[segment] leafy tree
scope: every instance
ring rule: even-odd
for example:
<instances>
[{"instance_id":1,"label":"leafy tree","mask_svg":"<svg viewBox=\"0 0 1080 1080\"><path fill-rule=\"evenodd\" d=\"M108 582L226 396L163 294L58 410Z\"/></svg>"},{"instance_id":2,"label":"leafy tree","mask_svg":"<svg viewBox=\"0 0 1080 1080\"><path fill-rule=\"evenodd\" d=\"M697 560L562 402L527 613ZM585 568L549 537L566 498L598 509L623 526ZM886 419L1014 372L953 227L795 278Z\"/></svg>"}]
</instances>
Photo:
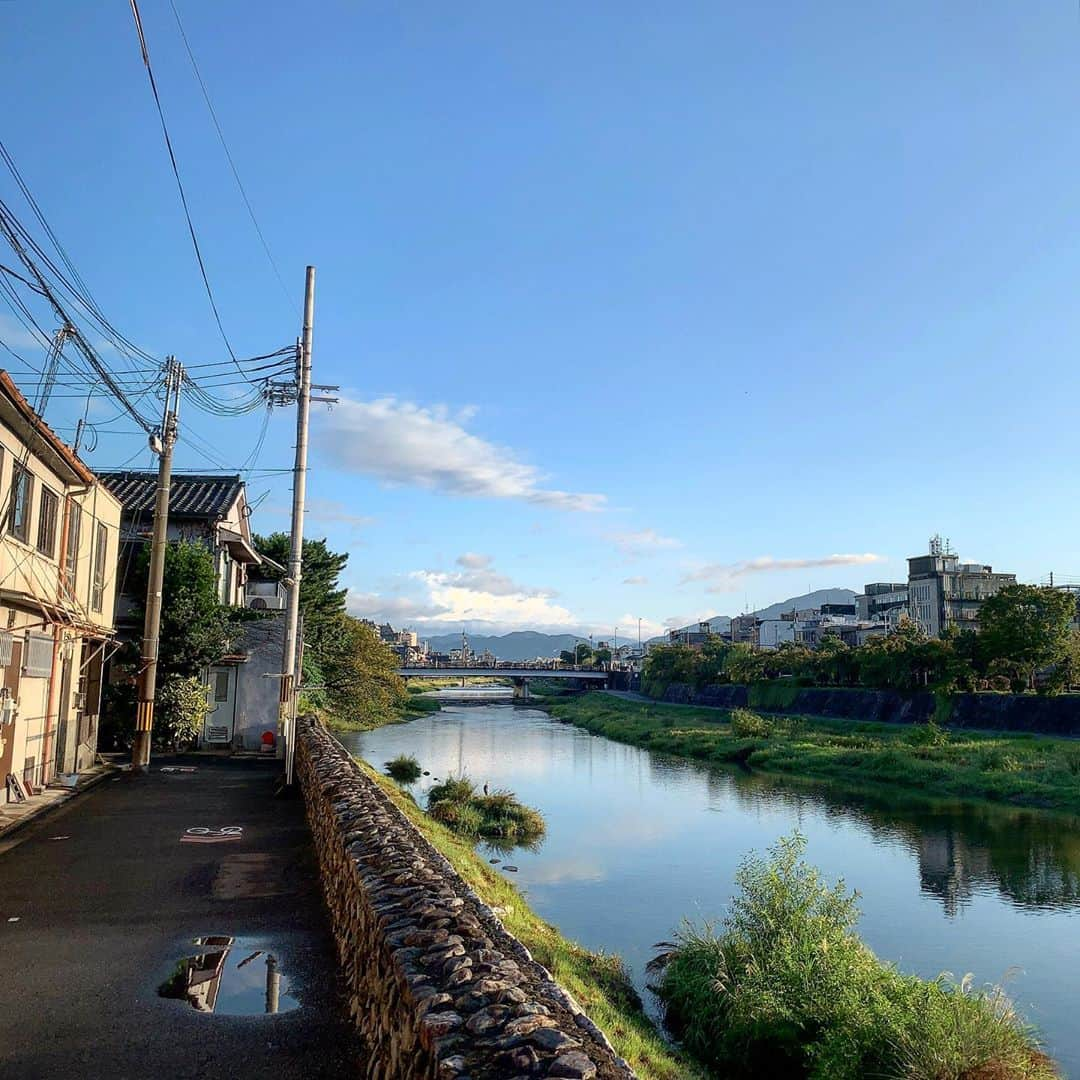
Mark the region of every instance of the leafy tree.
<instances>
[{"instance_id":1,"label":"leafy tree","mask_svg":"<svg viewBox=\"0 0 1080 1080\"><path fill-rule=\"evenodd\" d=\"M574 651L576 664L580 666L585 666L590 665L593 661L593 652L591 648L587 643L579 642Z\"/></svg>"},{"instance_id":2,"label":"leafy tree","mask_svg":"<svg viewBox=\"0 0 1080 1080\"><path fill-rule=\"evenodd\" d=\"M155 743L169 746L174 750L192 742L201 732L208 709L207 687L200 677L173 674L166 677L156 694L154 737Z\"/></svg>"},{"instance_id":3,"label":"leafy tree","mask_svg":"<svg viewBox=\"0 0 1080 1080\"><path fill-rule=\"evenodd\" d=\"M240 635L242 624L260 616L246 609L225 607L219 603L216 569L211 551L201 543L182 541L166 547L163 581L162 608L157 677L163 682L168 675L195 676L206 666L223 659ZM144 617L146 589L149 575L150 545L145 545L135 565L134 590L137 599L132 608L141 622ZM130 664L138 664L138 645L132 645L124 659Z\"/></svg>"},{"instance_id":4,"label":"leafy tree","mask_svg":"<svg viewBox=\"0 0 1080 1080\"><path fill-rule=\"evenodd\" d=\"M326 539L304 539L302 552L303 566L300 589L300 609L303 614L305 640L320 642L338 616L345 614L347 589L340 585L340 575L349 559L348 553L334 553L328 549ZM289 533L276 532L266 536L254 535L253 544L258 552L287 568L291 543ZM282 580L286 575L265 563L261 572L273 580Z\"/></svg>"},{"instance_id":5,"label":"leafy tree","mask_svg":"<svg viewBox=\"0 0 1080 1080\"><path fill-rule=\"evenodd\" d=\"M593 663L599 665L611 663L612 658L612 650L609 648L598 648L593 654Z\"/></svg>"},{"instance_id":6,"label":"leafy tree","mask_svg":"<svg viewBox=\"0 0 1080 1080\"><path fill-rule=\"evenodd\" d=\"M325 683L327 704L336 717L350 723L366 723L385 719L387 714L405 702L408 697L404 682L396 673L399 657L380 638L376 630L369 624L346 614L341 614L327 626L328 640L334 640L333 653L318 660Z\"/></svg>"},{"instance_id":7,"label":"leafy tree","mask_svg":"<svg viewBox=\"0 0 1080 1080\"><path fill-rule=\"evenodd\" d=\"M1041 670L1066 663L1069 659L1070 623L1077 613L1077 602L1073 594L1052 588L1016 584L1006 588L984 602L980 610L979 650L985 663L1008 671L1014 691L1020 692L1035 685L1035 673Z\"/></svg>"},{"instance_id":8,"label":"leafy tree","mask_svg":"<svg viewBox=\"0 0 1080 1080\"><path fill-rule=\"evenodd\" d=\"M685 645L669 645L652 648L645 660L642 671L642 686L646 693L659 697L666 691L667 687L675 683L696 684L699 668L700 654Z\"/></svg>"},{"instance_id":9,"label":"leafy tree","mask_svg":"<svg viewBox=\"0 0 1080 1080\"><path fill-rule=\"evenodd\" d=\"M562 650L560 653L560 661L565 664L572 665L576 662L575 654L569 650Z\"/></svg>"}]
</instances>

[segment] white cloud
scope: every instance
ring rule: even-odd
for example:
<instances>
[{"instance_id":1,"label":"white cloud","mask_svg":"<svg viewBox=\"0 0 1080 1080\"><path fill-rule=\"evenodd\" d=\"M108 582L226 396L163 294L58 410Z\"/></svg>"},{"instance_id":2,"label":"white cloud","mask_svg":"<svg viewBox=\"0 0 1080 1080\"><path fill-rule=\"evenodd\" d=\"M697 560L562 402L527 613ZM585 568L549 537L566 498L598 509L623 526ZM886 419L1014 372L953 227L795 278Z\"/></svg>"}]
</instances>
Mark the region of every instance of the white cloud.
<instances>
[{"instance_id":1,"label":"white cloud","mask_svg":"<svg viewBox=\"0 0 1080 1080\"><path fill-rule=\"evenodd\" d=\"M676 548L683 546L677 539L659 534L656 530L650 528L645 530L617 532L608 534L608 538L628 556L637 557L654 553L660 550Z\"/></svg>"},{"instance_id":2,"label":"white cloud","mask_svg":"<svg viewBox=\"0 0 1080 1080\"><path fill-rule=\"evenodd\" d=\"M0 339L8 346L13 349L41 349L42 345L34 334L30 333L24 326L8 315L0 312Z\"/></svg>"},{"instance_id":3,"label":"white cloud","mask_svg":"<svg viewBox=\"0 0 1080 1080\"><path fill-rule=\"evenodd\" d=\"M603 508L605 495L569 492L541 487L542 476L537 467L519 460L513 450L496 445L465 430L474 410L460 410L455 416L444 406L425 407L389 396L366 402L343 397L336 408L320 420L315 440L323 452L337 468L374 476L389 484L415 486L454 496L519 499L533 504L574 511L597 511Z\"/></svg>"},{"instance_id":4,"label":"white cloud","mask_svg":"<svg viewBox=\"0 0 1080 1080\"><path fill-rule=\"evenodd\" d=\"M751 574L779 571L784 571L830 567L864 565L884 561L886 556L873 553L835 554L814 558L778 559L771 556L762 556L752 559L729 564L707 564L687 573L682 579L681 584L696 582L709 582L706 592L715 593L733 591L741 578Z\"/></svg>"},{"instance_id":5,"label":"white cloud","mask_svg":"<svg viewBox=\"0 0 1080 1080\"><path fill-rule=\"evenodd\" d=\"M623 579L622 584L632 586L643 586L649 584L649 579L644 576L633 576Z\"/></svg>"},{"instance_id":6,"label":"white cloud","mask_svg":"<svg viewBox=\"0 0 1080 1080\"><path fill-rule=\"evenodd\" d=\"M521 584L496 570L489 556L466 553L456 561L462 569L453 571L419 570L408 575L409 586L415 595L349 593L348 607L352 613L379 621L388 621L397 626L408 624L424 633L446 632L466 624L474 631L497 633L518 629L558 632L580 628L581 622L570 610L553 602L555 590Z\"/></svg>"}]
</instances>

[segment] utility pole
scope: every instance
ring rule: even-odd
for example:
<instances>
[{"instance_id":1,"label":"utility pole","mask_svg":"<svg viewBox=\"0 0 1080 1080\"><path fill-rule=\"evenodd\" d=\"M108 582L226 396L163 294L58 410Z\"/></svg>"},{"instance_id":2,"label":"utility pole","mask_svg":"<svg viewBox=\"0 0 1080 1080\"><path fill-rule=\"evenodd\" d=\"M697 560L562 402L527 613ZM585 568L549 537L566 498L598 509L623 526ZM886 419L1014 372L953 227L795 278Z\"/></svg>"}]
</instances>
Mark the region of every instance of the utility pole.
<instances>
[{"instance_id":1,"label":"utility pole","mask_svg":"<svg viewBox=\"0 0 1080 1080\"><path fill-rule=\"evenodd\" d=\"M164 567L166 550L173 449L176 441L179 403L183 369L173 356L166 360L166 384L164 410L160 435L151 435L151 447L159 453L159 465L153 527L141 664L139 674L136 728L132 752L132 768L137 771L144 771L149 767L156 685Z\"/></svg>"},{"instance_id":2,"label":"utility pole","mask_svg":"<svg viewBox=\"0 0 1080 1080\"><path fill-rule=\"evenodd\" d=\"M290 787L294 780L297 697L295 689L300 590L302 576L303 530L305 506L309 418L311 394L312 333L314 299L315 268L308 265L306 272L304 319L297 382L297 436L295 453L290 554L287 579L288 593L280 700L279 707L285 744L285 784Z\"/></svg>"}]
</instances>

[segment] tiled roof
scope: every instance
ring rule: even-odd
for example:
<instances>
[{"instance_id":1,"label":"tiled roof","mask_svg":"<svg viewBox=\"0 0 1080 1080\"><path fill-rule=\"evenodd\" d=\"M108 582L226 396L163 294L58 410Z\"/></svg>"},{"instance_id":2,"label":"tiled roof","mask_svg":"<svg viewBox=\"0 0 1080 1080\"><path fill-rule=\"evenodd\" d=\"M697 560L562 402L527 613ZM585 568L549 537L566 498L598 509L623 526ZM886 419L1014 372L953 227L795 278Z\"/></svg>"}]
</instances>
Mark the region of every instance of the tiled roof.
<instances>
[{"instance_id":1,"label":"tiled roof","mask_svg":"<svg viewBox=\"0 0 1080 1080\"><path fill-rule=\"evenodd\" d=\"M226 476L181 474L171 477L169 517L190 517L214 519L224 515L242 491L243 484L238 474ZM96 475L121 503L125 515L152 510L156 497L157 471L123 471L119 472L100 472Z\"/></svg>"}]
</instances>

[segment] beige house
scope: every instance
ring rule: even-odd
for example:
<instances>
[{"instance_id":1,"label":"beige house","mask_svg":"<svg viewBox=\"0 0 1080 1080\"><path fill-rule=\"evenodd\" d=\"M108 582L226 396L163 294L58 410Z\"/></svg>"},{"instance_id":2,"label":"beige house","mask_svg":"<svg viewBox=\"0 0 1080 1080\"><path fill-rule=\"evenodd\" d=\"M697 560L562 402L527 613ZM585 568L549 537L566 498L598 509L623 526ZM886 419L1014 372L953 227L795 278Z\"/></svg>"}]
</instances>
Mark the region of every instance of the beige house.
<instances>
[{"instance_id":1,"label":"beige house","mask_svg":"<svg viewBox=\"0 0 1080 1080\"><path fill-rule=\"evenodd\" d=\"M32 794L58 774L79 771L92 763L96 752L102 664L114 632L114 602L121 508L118 501L33 410L7 374L0 371L0 702L0 776L5 800L20 797L18 781Z\"/></svg>"}]
</instances>

